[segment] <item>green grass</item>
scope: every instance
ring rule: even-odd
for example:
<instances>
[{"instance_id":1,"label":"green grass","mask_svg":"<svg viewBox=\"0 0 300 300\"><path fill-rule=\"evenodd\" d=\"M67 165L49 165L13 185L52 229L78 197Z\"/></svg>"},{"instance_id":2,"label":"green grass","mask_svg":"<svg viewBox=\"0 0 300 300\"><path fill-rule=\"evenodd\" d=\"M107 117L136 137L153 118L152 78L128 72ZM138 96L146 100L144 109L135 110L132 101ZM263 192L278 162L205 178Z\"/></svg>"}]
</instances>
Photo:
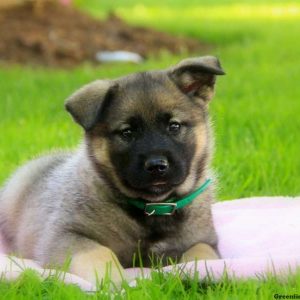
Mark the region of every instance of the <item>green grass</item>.
<instances>
[{"instance_id":1,"label":"green grass","mask_svg":"<svg viewBox=\"0 0 300 300\"><path fill-rule=\"evenodd\" d=\"M300 189L300 100L299 74L300 64L300 3L287 1L246 1L226 0L200 1L169 1L148 0L139 5L137 0L123 1L76 0L76 4L101 19L112 9L130 23L150 26L175 34L191 36L215 45L210 53L219 57L228 76L219 78L216 95L210 107L216 135L216 150L213 164L218 173L220 186L218 198L222 200L258 195L300 195ZM63 101L73 91L83 84L97 78L112 78L135 71L166 67L181 58L164 54L159 58L152 58L143 65L103 65L96 68L86 64L71 71L15 66L0 66L0 126L1 130L0 145L0 183L19 165L35 156L53 149L75 147L80 139L81 131L63 110ZM136 288L126 288L127 299L171 299L200 298L204 296L211 299L271 299L274 293L293 294L300 290L300 280L298 275L289 278L283 285L274 279L243 281L223 281L219 284L198 287L193 281L183 282L175 276L167 279L162 277L141 281ZM0 289L3 299L83 299L83 294L75 287L62 287L59 282L48 281L41 283L37 278L31 278L9 284L1 282ZM94 299L97 295L86 296Z\"/></svg>"},{"instance_id":2,"label":"green grass","mask_svg":"<svg viewBox=\"0 0 300 300\"><path fill-rule=\"evenodd\" d=\"M290 295L299 294L300 284L300 272L292 276L288 274L284 280L273 277L269 275L258 277L260 279L240 280L230 280L225 277L222 281L202 280L200 284L197 276L185 279L177 273L169 274L161 272L152 272L150 278L138 280L136 287L131 287L125 281L119 289L109 288L109 281L100 289L94 293L85 293L78 287L74 285L66 285L54 275L42 280L31 270L26 270L15 282L9 282L5 280L0 281L0 288L1 294L0 299L11 300L16 299L20 300L46 299L64 300L69 299L73 300L80 299L85 299L89 300L98 299L130 299L135 300L156 299L165 300L170 299L174 300L197 299L215 299L219 300L236 299L250 300L255 299L274 299L274 295L278 294L283 295Z\"/></svg>"}]
</instances>

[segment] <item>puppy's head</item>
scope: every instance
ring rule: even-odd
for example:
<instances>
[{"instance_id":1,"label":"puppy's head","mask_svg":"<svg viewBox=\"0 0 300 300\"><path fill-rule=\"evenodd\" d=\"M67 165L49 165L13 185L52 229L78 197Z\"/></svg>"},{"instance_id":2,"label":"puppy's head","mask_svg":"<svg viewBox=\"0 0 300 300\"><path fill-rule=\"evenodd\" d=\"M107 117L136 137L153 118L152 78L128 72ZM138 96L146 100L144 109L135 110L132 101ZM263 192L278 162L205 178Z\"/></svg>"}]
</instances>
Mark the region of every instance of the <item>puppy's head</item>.
<instances>
[{"instance_id":1,"label":"puppy's head","mask_svg":"<svg viewBox=\"0 0 300 300\"><path fill-rule=\"evenodd\" d=\"M209 142L209 126L207 116L207 105L213 94L216 75L224 75L219 62L216 58L208 56L197 58L185 59L173 67L162 71L154 71L134 74L114 80L99 80L86 85L69 97L66 102L66 108L74 118L84 129L90 157L100 174L122 193L128 197L141 198L152 201L158 201L167 197L172 193L183 194L191 191L204 171L207 161Z\"/></svg>"}]
</instances>

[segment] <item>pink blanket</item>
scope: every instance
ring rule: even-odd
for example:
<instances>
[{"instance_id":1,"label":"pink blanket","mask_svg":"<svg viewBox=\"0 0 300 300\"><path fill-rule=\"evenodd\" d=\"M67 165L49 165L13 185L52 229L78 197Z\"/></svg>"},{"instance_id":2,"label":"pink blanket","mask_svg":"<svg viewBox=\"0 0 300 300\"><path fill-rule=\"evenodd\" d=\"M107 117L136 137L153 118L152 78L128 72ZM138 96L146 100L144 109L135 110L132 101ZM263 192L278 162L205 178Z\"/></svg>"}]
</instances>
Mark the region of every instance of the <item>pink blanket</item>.
<instances>
[{"instance_id":1,"label":"pink blanket","mask_svg":"<svg viewBox=\"0 0 300 300\"><path fill-rule=\"evenodd\" d=\"M219 238L219 249L222 259L206 261L191 262L184 265L176 265L182 270L188 273L199 272L201 279L208 274L217 280L225 271L229 277L242 278L251 278L268 273L284 274L295 271L300 264L300 197L293 198L289 197L258 197L221 202L214 204L213 209L214 222ZM45 270L34 261L5 256L6 250L0 235L0 275L4 276L9 279L14 279L26 268L34 269L45 278L50 274L52 270ZM74 283L78 285L84 290L96 290L92 284L72 274L64 274L62 279L68 283ZM140 276L139 269L127 269L129 277ZM164 267L165 272L172 271L175 266ZM150 275L150 270L144 270L144 276Z\"/></svg>"}]
</instances>

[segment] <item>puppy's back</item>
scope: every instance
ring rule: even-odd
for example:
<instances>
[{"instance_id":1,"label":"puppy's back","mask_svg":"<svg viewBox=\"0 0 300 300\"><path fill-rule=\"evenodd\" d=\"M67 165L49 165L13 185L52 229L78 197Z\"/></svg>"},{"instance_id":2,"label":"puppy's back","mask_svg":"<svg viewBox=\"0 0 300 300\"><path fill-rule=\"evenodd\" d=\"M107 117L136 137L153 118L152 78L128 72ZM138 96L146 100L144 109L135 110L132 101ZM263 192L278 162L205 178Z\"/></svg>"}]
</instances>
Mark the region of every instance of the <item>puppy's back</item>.
<instances>
[{"instance_id":1,"label":"puppy's back","mask_svg":"<svg viewBox=\"0 0 300 300\"><path fill-rule=\"evenodd\" d=\"M4 236L9 247L14 251L15 247L14 246L16 237L22 225L22 220L25 213L27 213L26 207L31 206L34 199L33 193L37 192L42 181L50 175L53 170L66 161L70 155L66 153L56 153L58 154L48 155L32 160L17 170L6 183L0 193L0 228L1 232Z\"/></svg>"}]
</instances>

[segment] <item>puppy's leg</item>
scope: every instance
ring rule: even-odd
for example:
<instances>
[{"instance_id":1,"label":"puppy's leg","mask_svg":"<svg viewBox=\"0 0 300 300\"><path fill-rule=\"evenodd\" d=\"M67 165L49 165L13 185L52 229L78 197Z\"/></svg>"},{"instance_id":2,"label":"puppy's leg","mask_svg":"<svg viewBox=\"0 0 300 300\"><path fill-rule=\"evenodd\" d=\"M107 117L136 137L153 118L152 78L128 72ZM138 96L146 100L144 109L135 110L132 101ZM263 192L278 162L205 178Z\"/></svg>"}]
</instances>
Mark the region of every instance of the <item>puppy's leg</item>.
<instances>
[{"instance_id":1,"label":"puppy's leg","mask_svg":"<svg viewBox=\"0 0 300 300\"><path fill-rule=\"evenodd\" d=\"M186 262L198 260L203 260L218 259L219 257L215 250L209 245L204 243L199 243L195 245L188 250L182 255L181 262Z\"/></svg>"},{"instance_id":2,"label":"puppy's leg","mask_svg":"<svg viewBox=\"0 0 300 300\"><path fill-rule=\"evenodd\" d=\"M109 277L118 286L121 282L123 277L124 271L115 253L110 249L90 239L73 233L61 232L59 229L55 230L55 225L51 226L52 231L49 230L39 241L36 248L35 258L39 260L44 266L50 267L61 266L65 264L67 259L70 258L71 260L68 271L79 276L88 281L94 284L99 280L100 283L107 273Z\"/></svg>"},{"instance_id":3,"label":"puppy's leg","mask_svg":"<svg viewBox=\"0 0 300 300\"><path fill-rule=\"evenodd\" d=\"M96 245L93 247L79 252L73 255L70 267L70 272L75 274L94 284L99 280L100 283L107 273L109 275L112 281L117 284L121 283L123 277L124 271L118 259L114 253L108 248L100 245Z\"/></svg>"}]
</instances>

